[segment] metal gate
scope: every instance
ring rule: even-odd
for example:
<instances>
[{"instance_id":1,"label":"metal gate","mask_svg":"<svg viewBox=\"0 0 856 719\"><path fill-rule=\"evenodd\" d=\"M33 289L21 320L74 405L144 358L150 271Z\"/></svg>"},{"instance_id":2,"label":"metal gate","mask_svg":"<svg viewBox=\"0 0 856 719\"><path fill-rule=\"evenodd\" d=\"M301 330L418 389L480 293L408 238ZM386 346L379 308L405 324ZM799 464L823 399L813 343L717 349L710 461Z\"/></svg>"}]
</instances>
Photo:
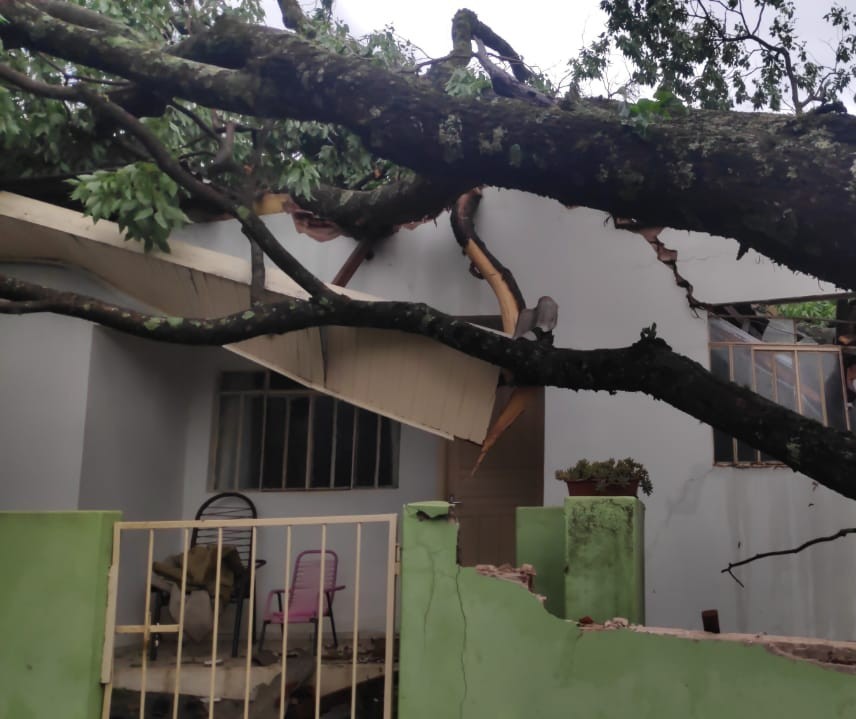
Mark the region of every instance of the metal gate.
<instances>
[{"instance_id":1,"label":"metal gate","mask_svg":"<svg viewBox=\"0 0 856 719\"><path fill-rule=\"evenodd\" d=\"M381 646L383 674L382 717L388 719L392 716L395 591L397 568L396 544L397 514L252 519L118 522L114 525L113 548L101 676L104 689L102 719L109 719L114 686L116 638L122 635L138 635L142 640L131 651L139 651L139 718L146 716L147 680L154 668L148 652L155 637L173 635L175 642L175 655L169 667L172 698L170 717L178 719L182 684L182 665L184 646L185 601L188 590L188 557L191 547L191 532L197 529L216 534L216 574L212 599L213 617L210 652L205 663L210 665L206 694L191 694L208 703L208 719L213 719L217 702L218 672L226 672L217 653L221 606L228 598L221 597L221 574L224 549L230 548L223 535L237 529L249 530L252 535L247 606L246 655L239 667L232 666L229 671L243 674L243 718L249 717L253 687L253 631L256 608L257 551L259 530L280 535L284 554L279 584L287 601L291 597L295 530L317 528L320 556L317 619L311 680L314 691L314 717L320 718L322 702L322 679L325 669L332 671L330 664L324 660L322 625L325 611L324 563L327 557L329 528L336 526L340 543L344 532L348 532L354 559L353 596L350 607L353 626L348 635L351 642L350 675L350 717L357 717L357 692L361 629L361 596L366 565L373 567L383 564L386 585L375 588L383 594L384 642ZM180 536L181 573L179 610L175 624L152 624L151 601L155 538L159 532L178 532ZM147 540L145 585L140 590L145 592L145 609L141 624L116 624L123 537L139 533ZM279 707L279 718L283 719L287 705L287 686L289 623L285 621L281 624ZM382 533L386 527L383 558L375 551L367 564L364 556L366 532L373 528ZM335 666L341 676L343 661Z\"/></svg>"}]
</instances>

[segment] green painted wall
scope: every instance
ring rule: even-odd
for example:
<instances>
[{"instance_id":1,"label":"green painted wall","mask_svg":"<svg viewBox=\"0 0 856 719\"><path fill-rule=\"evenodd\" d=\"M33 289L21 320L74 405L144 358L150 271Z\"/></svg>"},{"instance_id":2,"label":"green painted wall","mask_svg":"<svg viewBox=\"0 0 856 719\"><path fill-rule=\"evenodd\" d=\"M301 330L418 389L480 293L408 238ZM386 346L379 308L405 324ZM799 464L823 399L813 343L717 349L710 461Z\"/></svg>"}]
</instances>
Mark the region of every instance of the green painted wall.
<instances>
[{"instance_id":1,"label":"green painted wall","mask_svg":"<svg viewBox=\"0 0 856 719\"><path fill-rule=\"evenodd\" d=\"M856 677L768 653L763 647L720 641L698 641L636 633L628 630L585 631L546 612L536 598L514 584L479 575L470 568L459 568L455 561L457 526L432 505L431 512L421 512L419 504L405 507L402 533L401 636L399 715L403 719L430 719L456 717L463 719L566 719L573 716L594 719L756 719L760 717L846 719L856 716Z\"/></svg>"},{"instance_id":2,"label":"green painted wall","mask_svg":"<svg viewBox=\"0 0 856 719\"><path fill-rule=\"evenodd\" d=\"M59 512L55 513L0 513L0 717L5 719L96 719L100 716L102 692L100 674L109 569L111 557L113 523L121 518L119 512Z\"/></svg>"},{"instance_id":3,"label":"green painted wall","mask_svg":"<svg viewBox=\"0 0 856 719\"><path fill-rule=\"evenodd\" d=\"M552 614L565 619L565 579L566 557L565 544L561 539L565 534L565 516L563 507L519 507L516 511L516 566L526 563L532 565L536 572L533 588L536 593L546 597L544 606Z\"/></svg>"},{"instance_id":4,"label":"green painted wall","mask_svg":"<svg viewBox=\"0 0 856 719\"><path fill-rule=\"evenodd\" d=\"M531 563L536 570L535 591L546 597L545 608L559 618L577 619L588 616L598 622L617 617L624 617L635 623L644 624L644 505L635 498L568 497L562 507L534 507L518 508L516 516L516 559L518 564Z\"/></svg>"},{"instance_id":5,"label":"green painted wall","mask_svg":"<svg viewBox=\"0 0 856 719\"><path fill-rule=\"evenodd\" d=\"M588 616L598 623L615 617L622 617L638 624L644 624L644 506L637 498L621 497L568 497L564 502L566 567L565 574L565 605L564 618L575 620Z\"/></svg>"}]
</instances>

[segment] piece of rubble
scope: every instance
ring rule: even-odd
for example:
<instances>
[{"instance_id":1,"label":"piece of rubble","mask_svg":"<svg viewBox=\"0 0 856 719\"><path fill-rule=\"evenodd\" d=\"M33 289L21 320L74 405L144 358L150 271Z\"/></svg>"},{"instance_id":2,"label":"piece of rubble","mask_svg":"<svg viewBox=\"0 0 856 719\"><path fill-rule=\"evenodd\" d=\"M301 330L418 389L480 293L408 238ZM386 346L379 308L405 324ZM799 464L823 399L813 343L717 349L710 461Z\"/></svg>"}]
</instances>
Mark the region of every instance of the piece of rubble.
<instances>
[{"instance_id":1,"label":"piece of rubble","mask_svg":"<svg viewBox=\"0 0 856 719\"><path fill-rule=\"evenodd\" d=\"M606 621L603 625L604 629L612 629L627 628L631 625L628 619L621 617L616 617Z\"/></svg>"}]
</instances>

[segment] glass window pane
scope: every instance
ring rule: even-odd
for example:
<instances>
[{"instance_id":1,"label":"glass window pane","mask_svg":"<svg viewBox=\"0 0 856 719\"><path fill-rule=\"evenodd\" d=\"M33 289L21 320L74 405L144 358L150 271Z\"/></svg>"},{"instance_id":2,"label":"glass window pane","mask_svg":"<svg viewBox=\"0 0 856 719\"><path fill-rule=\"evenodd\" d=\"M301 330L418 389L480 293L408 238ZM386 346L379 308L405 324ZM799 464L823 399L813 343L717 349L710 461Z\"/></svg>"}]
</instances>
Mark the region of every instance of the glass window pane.
<instances>
[{"instance_id":1,"label":"glass window pane","mask_svg":"<svg viewBox=\"0 0 856 719\"><path fill-rule=\"evenodd\" d=\"M794 411L798 411L795 382L794 361L794 352L775 352L774 370L776 381L776 399L778 403Z\"/></svg>"},{"instance_id":2,"label":"glass window pane","mask_svg":"<svg viewBox=\"0 0 856 719\"><path fill-rule=\"evenodd\" d=\"M845 396L842 383L841 370L838 352L823 352L822 357L822 370L825 382L824 392L826 401L828 425L840 430L846 430L846 407Z\"/></svg>"},{"instance_id":3,"label":"glass window pane","mask_svg":"<svg viewBox=\"0 0 856 719\"><path fill-rule=\"evenodd\" d=\"M824 422L824 408L819 370L820 370L820 360L819 353L811 351L797 352L799 383L800 387L801 413L805 416L820 422Z\"/></svg>"},{"instance_id":4,"label":"glass window pane","mask_svg":"<svg viewBox=\"0 0 856 719\"><path fill-rule=\"evenodd\" d=\"M710 370L713 375L721 379L727 380L730 378L729 363L729 357L728 348L723 346L713 346L710 350L711 365Z\"/></svg>"},{"instance_id":5,"label":"glass window pane","mask_svg":"<svg viewBox=\"0 0 856 719\"><path fill-rule=\"evenodd\" d=\"M318 395L313 398L312 445L311 486L322 488L331 487L331 473L333 446L333 419L334 399L328 396Z\"/></svg>"},{"instance_id":6,"label":"glass window pane","mask_svg":"<svg viewBox=\"0 0 856 719\"><path fill-rule=\"evenodd\" d=\"M748 346L740 346L736 345L732 347L733 365L733 381L741 386L754 387L751 360L751 348Z\"/></svg>"},{"instance_id":7,"label":"glass window pane","mask_svg":"<svg viewBox=\"0 0 856 719\"><path fill-rule=\"evenodd\" d=\"M282 475L285 444L285 434L287 399L279 397L270 397L267 401L265 424L265 439L262 478L262 489L282 489Z\"/></svg>"},{"instance_id":8,"label":"glass window pane","mask_svg":"<svg viewBox=\"0 0 856 719\"><path fill-rule=\"evenodd\" d=\"M384 418L381 421L380 450L380 461L378 471L378 487L391 487L396 485L398 462L398 451L400 431L400 424Z\"/></svg>"},{"instance_id":9,"label":"glass window pane","mask_svg":"<svg viewBox=\"0 0 856 719\"><path fill-rule=\"evenodd\" d=\"M309 402L309 397L299 397L289 400L290 406L288 433L287 465L286 472L286 488L306 488L306 480Z\"/></svg>"},{"instance_id":10,"label":"glass window pane","mask_svg":"<svg viewBox=\"0 0 856 719\"><path fill-rule=\"evenodd\" d=\"M756 392L766 398L774 401L773 378L772 364L773 362L773 352L756 350L753 354L754 359L755 383Z\"/></svg>"},{"instance_id":11,"label":"glass window pane","mask_svg":"<svg viewBox=\"0 0 856 719\"><path fill-rule=\"evenodd\" d=\"M737 445L737 461L743 463L756 463L759 461L758 456L758 452L752 447L744 441L738 440Z\"/></svg>"},{"instance_id":12,"label":"glass window pane","mask_svg":"<svg viewBox=\"0 0 856 719\"><path fill-rule=\"evenodd\" d=\"M243 403L239 451L238 487L244 489L258 489L260 485L260 474L262 439L262 429L264 400L263 396L242 396Z\"/></svg>"},{"instance_id":13,"label":"glass window pane","mask_svg":"<svg viewBox=\"0 0 856 719\"><path fill-rule=\"evenodd\" d=\"M732 437L728 435L720 430L714 429L714 462L731 463L735 462Z\"/></svg>"},{"instance_id":14,"label":"glass window pane","mask_svg":"<svg viewBox=\"0 0 856 719\"><path fill-rule=\"evenodd\" d=\"M356 408L352 405L339 401L336 416L336 441L334 486L342 488L351 488L351 474L353 454L354 438L353 433Z\"/></svg>"},{"instance_id":15,"label":"glass window pane","mask_svg":"<svg viewBox=\"0 0 856 719\"><path fill-rule=\"evenodd\" d=\"M219 398L219 405L214 476L214 489L221 490L227 490L235 488L235 463L237 456L238 427L240 416L240 397L234 396L224 396Z\"/></svg>"},{"instance_id":16,"label":"glass window pane","mask_svg":"<svg viewBox=\"0 0 856 719\"><path fill-rule=\"evenodd\" d=\"M356 449L354 486L365 487L373 487L375 483L375 470L377 447L377 426L378 415L365 410L357 409L357 444Z\"/></svg>"}]
</instances>

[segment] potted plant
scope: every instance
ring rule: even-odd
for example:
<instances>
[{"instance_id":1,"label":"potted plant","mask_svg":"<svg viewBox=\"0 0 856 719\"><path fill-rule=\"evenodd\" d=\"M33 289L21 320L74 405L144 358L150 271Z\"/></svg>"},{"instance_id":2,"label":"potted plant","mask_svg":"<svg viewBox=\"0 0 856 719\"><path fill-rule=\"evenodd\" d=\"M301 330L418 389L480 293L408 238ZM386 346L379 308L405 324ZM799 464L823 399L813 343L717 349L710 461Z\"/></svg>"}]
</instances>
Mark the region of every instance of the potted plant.
<instances>
[{"instance_id":1,"label":"potted plant","mask_svg":"<svg viewBox=\"0 0 856 719\"><path fill-rule=\"evenodd\" d=\"M631 458L617 460L610 458L609 460L592 462L583 458L573 466L564 470L557 470L555 474L557 480L566 482L570 496L638 496L639 487L647 495L651 495L653 487L647 470L640 464Z\"/></svg>"}]
</instances>

